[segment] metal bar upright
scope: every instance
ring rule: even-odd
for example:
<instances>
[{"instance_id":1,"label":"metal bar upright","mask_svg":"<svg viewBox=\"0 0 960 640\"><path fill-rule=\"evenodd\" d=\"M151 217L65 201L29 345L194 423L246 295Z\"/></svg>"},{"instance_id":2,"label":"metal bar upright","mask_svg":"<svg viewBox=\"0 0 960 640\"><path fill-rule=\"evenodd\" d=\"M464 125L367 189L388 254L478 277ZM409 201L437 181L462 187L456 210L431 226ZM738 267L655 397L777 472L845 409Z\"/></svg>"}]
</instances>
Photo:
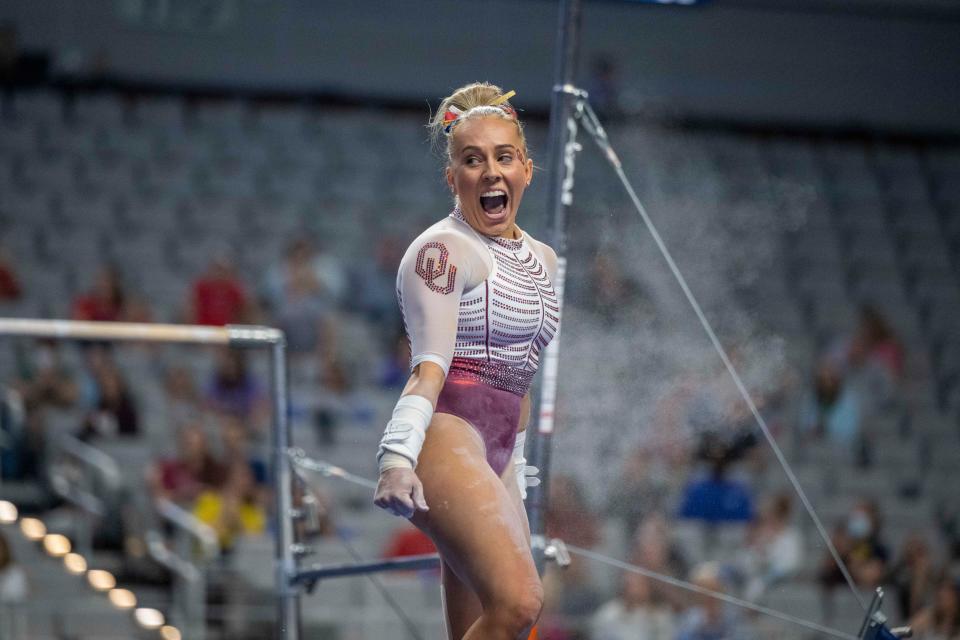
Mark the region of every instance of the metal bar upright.
<instances>
[{"instance_id":1,"label":"metal bar upright","mask_svg":"<svg viewBox=\"0 0 960 640\"><path fill-rule=\"evenodd\" d=\"M565 273L566 233L566 211L572 200L573 169L572 160L575 126L573 118L575 95L565 89L573 84L578 54L581 0L561 0L549 129L549 164L548 213L553 219L552 244L559 258L559 267L555 284L559 294L563 289ZM545 380L540 399L541 407L537 430L532 434L530 463L541 471L541 484L530 488L526 505L530 524L536 563L540 573L544 570L546 541L545 520L550 473L550 446L552 434L556 384ZM545 377L549 372L554 379L559 355L559 334L547 348L544 359Z\"/></svg>"},{"instance_id":2,"label":"metal bar upright","mask_svg":"<svg viewBox=\"0 0 960 640\"><path fill-rule=\"evenodd\" d=\"M294 541L292 490L293 475L288 456L291 439L288 399L287 366L285 341L283 337L273 342L270 352L271 362L271 383L273 387L273 464L275 499L275 558L277 619L280 625L279 640L300 640L299 593L293 582L297 572L297 564L293 546Z\"/></svg>"}]
</instances>

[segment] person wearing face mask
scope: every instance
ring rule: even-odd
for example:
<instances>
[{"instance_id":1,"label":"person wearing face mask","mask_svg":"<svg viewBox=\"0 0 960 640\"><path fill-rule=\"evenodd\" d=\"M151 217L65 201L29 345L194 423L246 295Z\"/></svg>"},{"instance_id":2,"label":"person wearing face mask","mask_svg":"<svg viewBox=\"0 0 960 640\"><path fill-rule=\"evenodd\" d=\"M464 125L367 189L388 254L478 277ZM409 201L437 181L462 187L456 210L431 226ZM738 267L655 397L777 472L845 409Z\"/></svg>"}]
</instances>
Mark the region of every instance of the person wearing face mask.
<instances>
[{"instance_id":1,"label":"person wearing face mask","mask_svg":"<svg viewBox=\"0 0 960 640\"><path fill-rule=\"evenodd\" d=\"M845 520L833 532L832 539L837 550L856 584L863 589L872 590L879 586L887 571L889 552L880 535L880 514L876 503L870 500L862 499L856 504ZM829 597L834 588L845 583L843 575L831 556L827 553L821 562L819 580L825 596L825 605L829 611L831 605Z\"/></svg>"},{"instance_id":2,"label":"person wearing face mask","mask_svg":"<svg viewBox=\"0 0 960 640\"><path fill-rule=\"evenodd\" d=\"M411 374L386 429L378 451L380 477L374 500L378 506L407 519L427 534L439 549L447 630L450 639L487 640L526 638L542 609L543 590L530 549L528 526L522 502L525 487L523 451L524 433L529 417L529 388L544 348L559 330L559 304L552 283L558 258L551 248L527 235L516 223L517 213L533 171L522 127L506 93L486 82L463 86L445 99L430 124L437 140L446 140L446 181L454 197L454 210L415 239L403 256L397 279L397 293L411 347Z\"/></svg>"}]
</instances>

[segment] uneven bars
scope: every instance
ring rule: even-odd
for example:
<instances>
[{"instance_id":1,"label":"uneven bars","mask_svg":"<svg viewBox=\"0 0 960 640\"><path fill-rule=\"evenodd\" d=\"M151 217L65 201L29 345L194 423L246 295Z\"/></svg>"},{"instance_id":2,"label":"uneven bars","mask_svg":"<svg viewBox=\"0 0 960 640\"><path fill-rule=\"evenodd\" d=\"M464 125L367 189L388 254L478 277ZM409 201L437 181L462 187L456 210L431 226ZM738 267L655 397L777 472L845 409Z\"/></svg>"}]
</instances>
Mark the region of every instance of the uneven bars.
<instances>
[{"instance_id":1,"label":"uneven bars","mask_svg":"<svg viewBox=\"0 0 960 640\"><path fill-rule=\"evenodd\" d=\"M282 640L300 640L299 600L297 591L289 585L297 572L296 559L293 554L294 532L292 519L292 473L287 457L292 435L290 429L285 335L282 331L268 327L248 325L229 325L222 327L153 323L133 323L13 318L0 318L0 336L60 339L203 344L239 347L269 347L271 359L271 387L273 423L272 436L275 485L275 525L276 529L275 566L277 618L277 639Z\"/></svg>"},{"instance_id":2,"label":"uneven bars","mask_svg":"<svg viewBox=\"0 0 960 640\"><path fill-rule=\"evenodd\" d=\"M193 343L220 345L249 346L274 344L283 340L282 331L268 327L245 325L230 325L223 327L194 325L57 320L9 318L0 318L0 336L13 336L81 340L104 340Z\"/></svg>"}]
</instances>

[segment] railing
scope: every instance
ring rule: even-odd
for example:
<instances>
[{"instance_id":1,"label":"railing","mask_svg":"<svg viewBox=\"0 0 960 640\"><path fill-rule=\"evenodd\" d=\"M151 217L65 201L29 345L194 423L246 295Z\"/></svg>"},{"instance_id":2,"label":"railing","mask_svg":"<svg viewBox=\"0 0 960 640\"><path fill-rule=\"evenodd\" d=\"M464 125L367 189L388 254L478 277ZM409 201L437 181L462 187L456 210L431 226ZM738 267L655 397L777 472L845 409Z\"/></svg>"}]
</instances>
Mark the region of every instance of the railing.
<instances>
[{"instance_id":1,"label":"railing","mask_svg":"<svg viewBox=\"0 0 960 640\"><path fill-rule=\"evenodd\" d=\"M100 450L68 434L62 434L52 443L47 472L51 487L56 494L79 509L82 514L75 531L75 544L77 551L91 558L93 535L99 521L106 516L111 500L115 499L122 484L120 471L115 461Z\"/></svg>"},{"instance_id":2,"label":"railing","mask_svg":"<svg viewBox=\"0 0 960 640\"><path fill-rule=\"evenodd\" d=\"M185 637L203 640L205 632L206 605L207 565L220 555L220 548L214 530L187 511L169 500L161 498L153 502L157 515L174 528L172 549L160 532L152 529L145 534L148 552L153 559L172 572L175 577L173 592L171 616L172 621L185 631Z\"/></svg>"}]
</instances>

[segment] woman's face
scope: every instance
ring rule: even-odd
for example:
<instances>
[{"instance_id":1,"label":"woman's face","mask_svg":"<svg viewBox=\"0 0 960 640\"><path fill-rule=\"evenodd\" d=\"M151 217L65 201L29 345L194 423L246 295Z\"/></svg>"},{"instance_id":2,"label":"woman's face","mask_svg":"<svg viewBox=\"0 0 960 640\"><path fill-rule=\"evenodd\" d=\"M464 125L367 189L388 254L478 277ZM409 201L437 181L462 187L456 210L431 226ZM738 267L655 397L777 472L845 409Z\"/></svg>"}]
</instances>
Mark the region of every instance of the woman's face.
<instances>
[{"instance_id":1,"label":"woman's face","mask_svg":"<svg viewBox=\"0 0 960 640\"><path fill-rule=\"evenodd\" d=\"M532 177L532 161L525 156L516 123L496 117L486 117L463 121L455 127L453 136L450 162L446 171L447 182L459 201L464 218L478 232L488 236L517 237L515 219L524 192Z\"/></svg>"}]
</instances>

